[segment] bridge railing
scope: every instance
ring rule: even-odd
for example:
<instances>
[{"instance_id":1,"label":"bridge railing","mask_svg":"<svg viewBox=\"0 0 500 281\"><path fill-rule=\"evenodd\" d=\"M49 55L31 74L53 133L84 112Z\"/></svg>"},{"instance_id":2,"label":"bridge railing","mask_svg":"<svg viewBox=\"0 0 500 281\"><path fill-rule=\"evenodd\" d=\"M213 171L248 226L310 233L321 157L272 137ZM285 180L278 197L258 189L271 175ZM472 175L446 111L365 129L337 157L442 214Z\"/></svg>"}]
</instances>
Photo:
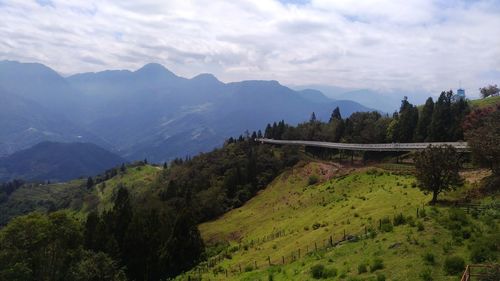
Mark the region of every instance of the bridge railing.
<instances>
[{"instance_id":1,"label":"bridge railing","mask_svg":"<svg viewBox=\"0 0 500 281\"><path fill-rule=\"evenodd\" d=\"M467 142L436 142L414 143L382 143L370 144L348 143L339 143L315 141L291 140L278 140L263 138L255 139L257 142L274 144L295 145L299 145L319 147L349 150L374 151L408 151L421 150L426 148L429 146L436 146L449 145L459 150L468 150L469 148Z\"/></svg>"}]
</instances>

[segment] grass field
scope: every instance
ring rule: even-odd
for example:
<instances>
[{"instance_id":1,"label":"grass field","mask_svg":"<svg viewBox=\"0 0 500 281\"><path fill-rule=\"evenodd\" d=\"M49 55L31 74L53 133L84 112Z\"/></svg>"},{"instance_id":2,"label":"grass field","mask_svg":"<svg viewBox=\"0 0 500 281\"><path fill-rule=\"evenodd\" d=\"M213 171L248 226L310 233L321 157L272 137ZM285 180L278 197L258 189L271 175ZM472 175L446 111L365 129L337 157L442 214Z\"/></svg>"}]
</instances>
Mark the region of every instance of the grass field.
<instances>
[{"instance_id":1,"label":"grass field","mask_svg":"<svg viewBox=\"0 0 500 281\"><path fill-rule=\"evenodd\" d=\"M459 213L468 222L462 227L472 229L472 238L462 239L450 230L450 223L456 214L445 207L427 207L430 196L424 194L416 187L414 178L409 175L397 175L381 169L367 168L346 171L323 163L310 163L284 173L263 191L240 208L230 211L217 220L200 225L199 229L208 246L211 267L204 264L177 279L184 280L201 276L203 280L313 280L312 272L325 272L328 280L384 280L447 280L457 280L457 274L447 275L443 269L443 262L446 256L457 255L470 262L469 242L498 229L498 213L494 217L493 222L483 223L481 214L477 219L469 219L470 215ZM331 248L330 238L333 243L344 238L344 234L357 242L343 242ZM315 181L313 175L322 180L316 184L308 184ZM395 217L401 213L404 219L395 221ZM380 222L385 219L390 223L383 223L380 230ZM432 256L433 262L426 261L426 257ZM455 198L459 196L456 192L449 195ZM364 264L369 272L363 272ZM421 214L424 205L425 217ZM417 219L417 207L420 213ZM432 275L432 279L424 278Z\"/></svg>"},{"instance_id":2,"label":"grass field","mask_svg":"<svg viewBox=\"0 0 500 281\"><path fill-rule=\"evenodd\" d=\"M489 97L484 99L480 99L472 100L470 102L473 107L485 107L500 104L500 96L497 96L493 97Z\"/></svg>"}]
</instances>

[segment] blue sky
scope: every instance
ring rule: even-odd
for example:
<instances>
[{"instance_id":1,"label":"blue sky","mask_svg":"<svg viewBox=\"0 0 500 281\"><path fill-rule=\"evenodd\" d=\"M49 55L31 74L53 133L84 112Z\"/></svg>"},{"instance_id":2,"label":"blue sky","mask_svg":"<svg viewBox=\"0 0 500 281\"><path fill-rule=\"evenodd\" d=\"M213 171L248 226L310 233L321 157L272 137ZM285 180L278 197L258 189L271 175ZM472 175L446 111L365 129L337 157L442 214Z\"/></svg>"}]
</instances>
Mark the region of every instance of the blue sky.
<instances>
[{"instance_id":1,"label":"blue sky","mask_svg":"<svg viewBox=\"0 0 500 281\"><path fill-rule=\"evenodd\" d=\"M111 1L89 0L0 0L0 59L41 62L64 74L109 69L135 69L148 62L158 62L180 75L191 77L209 71L225 82L249 79L274 79L288 85L316 84L379 90L392 90L425 91L435 93L458 86L459 81L471 93L488 83L500 83L500 1L416 0L395 1L387 0L310 0L259 0L217 1L201 0L181 1L131 0Z\"/></svg>"}]
</instances>

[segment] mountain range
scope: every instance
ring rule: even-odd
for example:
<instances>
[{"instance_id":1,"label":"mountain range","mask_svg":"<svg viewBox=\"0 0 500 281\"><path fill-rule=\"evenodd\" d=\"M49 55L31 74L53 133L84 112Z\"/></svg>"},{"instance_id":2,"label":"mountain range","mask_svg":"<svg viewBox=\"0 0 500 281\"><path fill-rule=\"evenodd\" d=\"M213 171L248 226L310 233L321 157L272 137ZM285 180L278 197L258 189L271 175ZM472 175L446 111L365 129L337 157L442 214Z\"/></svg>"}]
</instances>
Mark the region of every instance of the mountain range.
<instances>
[{"instance_id":1,"label":"mountain range","mask_svg":"<svg viewBox=\"0 0 500 281\"><path fill-rule=\"evenodd\" d=\"M275 81L247 81L224 83L211 74L201 74L189 79L178 76L159 64L150 63L135 71L123 70L111 70L94 73L84 73L63 77L47 66L36 63L23 63L12 61L0 61L0 155L7 155L34 145L42 141L94 143L129 160L144 159L159 162L207 151L219 145L230 136L236 136L247 130L252 131L264 128L267 123L282 120L292 124L307 120L313 111L319 119L327 119L334 108L339 106L344 117L354 112L372 110L358 103L348 100L332 100L319 91L310 89L293 90Z\"/></svg>"}]
</instances>

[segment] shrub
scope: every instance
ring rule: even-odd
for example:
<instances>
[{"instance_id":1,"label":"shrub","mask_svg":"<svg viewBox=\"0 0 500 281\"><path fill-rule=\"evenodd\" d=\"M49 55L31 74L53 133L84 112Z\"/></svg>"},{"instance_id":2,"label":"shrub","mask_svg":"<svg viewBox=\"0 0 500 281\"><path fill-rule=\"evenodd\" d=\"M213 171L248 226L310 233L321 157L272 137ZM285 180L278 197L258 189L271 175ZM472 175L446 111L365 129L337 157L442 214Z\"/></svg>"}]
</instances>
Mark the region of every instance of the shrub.
<instances>
[{"instance_id":1,"label":"shrub","mask_svg":"<svg viewBox=\"0 0 500 281\"><path fill-rule=\"evenodd\" d=\"M375 272L377 270L383 269L384 267L383 260L379 258L375 258L373 261L371 266L370 269L371 272Z\"/></svg>"},{"instance_id":2,"label":"shrub","mask_svg":"<svg viewBox=\"0 0 500 281\"><path fill-rule=\"evenodd\" d=\"M452 256L446 258L444 264L444 270L448 275L452 275L457 274L463 271L465 267L465 263L464 259L458 256Z\"/></svg>"},{"instance_id":3,"label":"shrub","mask_svg":"<svg viewBox=\"0 0 500 281\"><path fill-rule=\"evenodd\" d=\"M435 263L435 257L433 253L425 253L423 257L424 262L428 265L434 265Z\"/></svg>"},{"instance_id":4,"label":"shrub","mask_svg":"<svg viewBox=\"0 0 500 281\"><path fill-rule=\"evenodd\" d=\"M319 179L317 175L311 175L310 177L309 175L308 181L308 185L313 185L318 183L319 181Z\"/></svg>"},{"instance_id":5,"label":"shrub","mask_svg":"<svg viewBox=\"0 0 500 281\"><path fill-rule=\"evenodd\" d=\"M312 225L312 229L315 230L320 228L321 226L321 224L317 222L316 222Z\"/></svg>"},{"instance_id":6,"label":"shrub","mask_svg":"<svg viewBox=\"0 0 500 281\"><path fill-rule=\"evenodd\" d=\"M385 275L380 273L378 273L376 277L378 278L375 280L380 281L385 281L386 279Z\"/></svg>"},{"instance_id":7,"label":"shrub","mask_svg":"<svg viewBox=\"0 0 500 281\"><path fill-rule=\"evenodd\" d=\"M367 272L367 268L366 264L362 263L363 264L359 264L358 267L358 274L366 273Z\"/></svg>"},{"instance_id":8,"label":"shrub","mask_svg":"<svg viewBox=\"0 0 500 281\"><path fill-rule=\"evenodd\" d=\"M423 217L422 218L426 217L426 212L424 207L423 209L421 209L419 213L419 217Z\"/></svg>"},{"instance_id":9,"label":"shrub","mask_svg":"<svg viewBox=\"0 0 500 281\"><path fill-rule=\"evenodd\" d=\"M254 269L252 265L246 265L244 269L245 272L250 272L254 270L252 269Z\"/></svg>"},{"instance_id":10,"label":"shrub","mask_svg":"<svg viewBox=\"0 0 500 281\"><path fill-rule=\"evenodd\" d=\"M314 279L324 279L334 277L337 275L337 270L333 268L327 269L324 265L320 264L318 264L311 267L311 274Z\"/></svg>"},{"instance_id":11,"label":"shrub","mask_svg":"<svg viewBox=\"0 0 500 281\"><path fill-rule=\"evenodd\" d=\"M498 243L499 238L495 237L485 237L478 240L471 244L471 260L476 263L480 263L488 261L496 261L496 258L498 250Z\"/></svg>"},{"instance_id":12,"label":"shrub","mask_svg":"<svg viewBox=\"0 0 500 281\"><path fill-rule=\"evenodd\" d=\"M269 273L268 276L268 281L274 281L274 277L273 273Z\"/></svg>"},{"instance_id":13,"label":"shrub","mask_svg":"<svg viewBox=\"0 0 500 281\"><path fill-rule=\"evenodd\" d=\"M386 232L391 232L393 230L393 226L390 219L388 218L383 218L380 223L380 227L381 231Z\"/></svg>"},{"instance_id":14,"label":"shrub","mask_svg":"<svg viewBox=\"0 0 500 281\"><path fill-rule=\"evenodd\" d=\"M420 220L417 224L417 231L421 231L425 230L425 228L422 222Z\"/></svg>"},{"instance_id":15,"label":"shrub","mask_svg":"<svg viewBox=\"0 0 500 281\"><path fill-rule=\"evenodd\" d=\"M399 215L394 216L393 222L394 226L403 225L406 223L406 219L401 212Z\"/></svg>"},{"instance_id":16,"label":"shrub","mask_svg":"<svg viewBox=\"0 0 500 281\"><path fill-rule=\"evenodd\" d=\"M419 278L420 276L421 280L426 281L433 281L433 279L431 271L428 269L424 269L419 275Z\"/></svg>"}]
</instances>

